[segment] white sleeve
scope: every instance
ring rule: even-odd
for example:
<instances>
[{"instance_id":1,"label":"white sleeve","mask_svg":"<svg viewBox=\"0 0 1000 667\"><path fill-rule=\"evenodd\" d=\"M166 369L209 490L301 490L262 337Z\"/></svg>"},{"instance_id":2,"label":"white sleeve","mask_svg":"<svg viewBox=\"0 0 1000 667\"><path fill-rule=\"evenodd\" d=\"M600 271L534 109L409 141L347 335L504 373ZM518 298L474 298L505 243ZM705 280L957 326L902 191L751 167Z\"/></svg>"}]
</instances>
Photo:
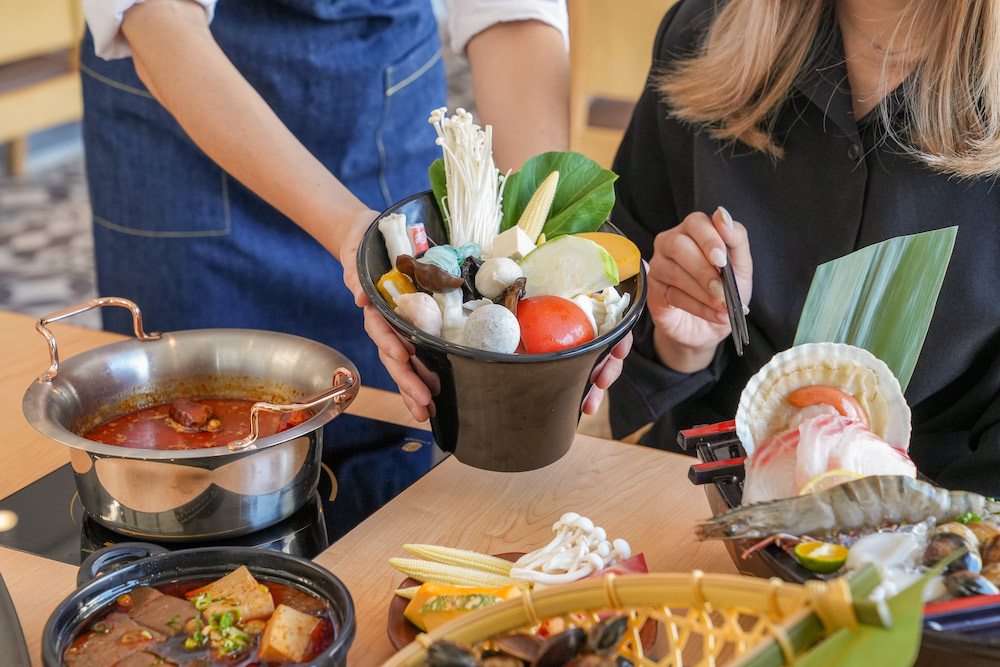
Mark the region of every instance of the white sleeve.
<instances>
[{"instance_id":1,"label":"white sleeve","mask_svg":"<svg viewBox=\"0 0 1000 667\"><path fill-rule=\"evenodd\" d=\"M457 53L463 53L470 39L480 32L497 23L527 20L537 20L548 24L560 31L568 50L569 46L567 0L446 0L448 15L448 26L452 49Z\"/></svg>"},{"instance_id":2,"label":"white sleeve","mask_svg":"<svg viewBox=\"0 0 1000 667\"><path fill-rule=\"evenodd\" d=\"M85 18L94 40L96 55L106 60L130 57L131 51L120 29L124 12L142 0L83 0L83 7ZM217 0L193 0L204 7L207 21L211 22Z\"/></svg>"}]
</instances>

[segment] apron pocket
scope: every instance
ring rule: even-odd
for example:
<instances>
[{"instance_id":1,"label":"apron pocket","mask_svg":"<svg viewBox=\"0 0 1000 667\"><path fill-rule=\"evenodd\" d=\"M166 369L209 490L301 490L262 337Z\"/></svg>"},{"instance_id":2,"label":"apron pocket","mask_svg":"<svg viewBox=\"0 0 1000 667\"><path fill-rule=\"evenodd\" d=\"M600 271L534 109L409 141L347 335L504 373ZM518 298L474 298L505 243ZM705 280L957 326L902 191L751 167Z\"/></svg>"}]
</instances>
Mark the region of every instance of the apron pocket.
<instances>
[{"instance_id":1,"label":"apron pocket","mask_svg":"<svg viewBox=\"0 0 1000 667\"><path fill-rule=\"evenodd\" d=\"M229 176L192 142L173 118L146 90L135 74L131 60L104 61L88 58L83 64L82 81L85 101L84 136L88 178L101 186L91 188L91 204L95 222L109 229L139 236L177 238L227 235L230 230L229 203Z\"/></svg>"},{"instance_id":2,"label":"apron pocket","mask_svg":"<svg viewBox=\"0 0 1000 667\"><path fill-rule=\"evenodd\" d=\"M432 111L441 106L446 91L445 74L439 37L434 33L419 41L415 47L385 69L383 111L376 137L377 147L381 158L380 179L386 206L415 192L413 185L424 182L423 190L428 188L427 170L435 159L440 156L440 150L434 143L436 136L434 129L427 121ZM414 115L425 122L425 131L414 131Z\"/></svg>"}]
</instances>

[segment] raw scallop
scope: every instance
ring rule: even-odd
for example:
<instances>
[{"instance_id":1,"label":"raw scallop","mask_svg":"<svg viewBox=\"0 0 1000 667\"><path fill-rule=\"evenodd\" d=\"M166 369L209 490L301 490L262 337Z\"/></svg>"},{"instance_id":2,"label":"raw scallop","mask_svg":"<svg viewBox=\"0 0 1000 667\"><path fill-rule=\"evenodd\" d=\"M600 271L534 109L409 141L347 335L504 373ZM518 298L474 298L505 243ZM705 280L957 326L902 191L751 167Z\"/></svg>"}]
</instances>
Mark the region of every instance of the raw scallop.
<instances>
[{"instance_id":1,"label":"raw scallop","mask_svg":"<svg viewBox=\"0 0 1000 667\"><path fill-rule=\"evenodd\" d=\"M747 454L752 454L755 446L788 428L790 408L786 398L793 390L812 385L825 385L839 389L854 397L868 413L873 433L902 451L908 450L910 427L910 411L897 380L886 364L864 349L841 343L810 343L796 346L777 354L748 382L741 395L736 416L736 430Z\"/></svg>"}]
</instances>

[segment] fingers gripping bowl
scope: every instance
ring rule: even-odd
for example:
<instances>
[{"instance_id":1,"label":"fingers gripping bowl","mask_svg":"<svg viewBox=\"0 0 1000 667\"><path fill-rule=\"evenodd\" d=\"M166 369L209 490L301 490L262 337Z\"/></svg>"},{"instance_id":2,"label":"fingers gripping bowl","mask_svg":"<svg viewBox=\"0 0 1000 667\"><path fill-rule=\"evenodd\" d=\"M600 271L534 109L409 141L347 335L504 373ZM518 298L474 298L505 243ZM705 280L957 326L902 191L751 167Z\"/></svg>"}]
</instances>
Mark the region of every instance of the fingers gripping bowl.
<instances>
[{"instance_id":1,"label":"fingers gripping bowl","mask_svg":"<svg viewBox=\"0 0 1000 667\"><path fill-rule=\"evenodd\" d=\"M492 352L456 344L423 331L397 315L378 292L375 284L391 267L377 220L367 231L359 248L358 271L363 289L380 314L401 337L416 348L411 363L432 392L433 410L430 424L438 445L469 466L498 471L519 471L536 469L556 461L570 449L579 420L582 401L590 385L590 372L630 330L642 312L646 291L645 270L618 285L619 292L629 292L632 303L613 329L585 343L555 352L532 354L509 354ZM434 196L427 191L402 201L385 211L379 219L398 213L422 223L432 243L445 243L448 237ZM618 232L607 222L602 231Z\"/></svg>"}]
</instances>

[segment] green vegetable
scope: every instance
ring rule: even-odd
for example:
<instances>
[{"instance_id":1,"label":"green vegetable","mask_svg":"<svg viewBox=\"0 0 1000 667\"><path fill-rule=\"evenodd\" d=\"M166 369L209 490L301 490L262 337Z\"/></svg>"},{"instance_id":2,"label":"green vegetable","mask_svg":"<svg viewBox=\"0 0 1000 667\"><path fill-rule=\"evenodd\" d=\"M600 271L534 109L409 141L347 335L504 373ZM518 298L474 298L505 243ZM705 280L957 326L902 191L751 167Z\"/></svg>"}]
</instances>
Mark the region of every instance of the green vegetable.
<instances>
[{"instance_id":1,"label":"green vegetable","mask_svg":"<svg viewBox=\"0 0 1000 667\"><path fill-rule=\"evenodd\" d=\"M600 291L619 283L617 264L612 256L600 245L588 239L577 236L563 236L546 242L527 254L519 264L524 276L527 280L526 296L553 295L569 299L577 295Z\"/></svg>"},{"instance_id":2,"label":"green vegetable","mask_svg":"<svg viewBox=\"0 0 1000 667\"><path fill-rule=\"evenodd\" d=\"M618 176L611 171L603 168L591 158L579 153L568 151L543 153L527 160L520 170L508 178L504 190L502 203L503 217L500 232L515 225L534 193L549 174L554 171L559 171L559 183L548 217L542 231L546 239L550 240L560 235L597 231L607 219L615 202L614 183Z\"/></svg>"},{"instance_id":3,"label":"green vegetable","mask_svg":"<svg viewBox=\"0 0 1000 667\"><path fill-rule=\"evenodd\" d=\"M548 240L562 235L597 231L607 219L615 202L614 181L619 177L613 172L603 168L589 157L579 153L554 151L541 154L528 159L519 171L509 176L504 187L502 203L503 218L499 230L501 232L515 225L535 191L552 171L560 171L559 184L546 222L542 232ZM428 173L432 191L442 212L442 200L447 193L444 163L440 158L430 165Z\"/></svg>"},{"instance_id":4,"label":"green vegetable","mask_svg":"<svg viewBox=\"0 0 1000 667\"><path fill-rule=\"evenodd\" d=\"M184 643L185 649L192 650L204 646L207 641L207 636L198 629L192 636L187 638Z\"/></svg>"},{"instance_id":5,"label":"green vegetable","mask_svg":"<svg viewBox=\"0 0 1000 667\"><path fill-rule=\"evenodd\" d=\"M500 602L501 598L493 595L483 594L465 594L463 595L437 595L431 598L420 610L421 615L432 612L463 610L472 610L484 608Z\"/></svg>"},{"instance_id":6,"label":"green vegetable","mask_svg":"<svg viewBox=\"0 0 1000 667\"><path fill-rule=\"evenodd\" d=\"M969 512L966 513L954 518L954 521L959 523L966 524L970 522L977 521L983 521L984 518L976 514Z\"/></svg>"}]
</instances>

